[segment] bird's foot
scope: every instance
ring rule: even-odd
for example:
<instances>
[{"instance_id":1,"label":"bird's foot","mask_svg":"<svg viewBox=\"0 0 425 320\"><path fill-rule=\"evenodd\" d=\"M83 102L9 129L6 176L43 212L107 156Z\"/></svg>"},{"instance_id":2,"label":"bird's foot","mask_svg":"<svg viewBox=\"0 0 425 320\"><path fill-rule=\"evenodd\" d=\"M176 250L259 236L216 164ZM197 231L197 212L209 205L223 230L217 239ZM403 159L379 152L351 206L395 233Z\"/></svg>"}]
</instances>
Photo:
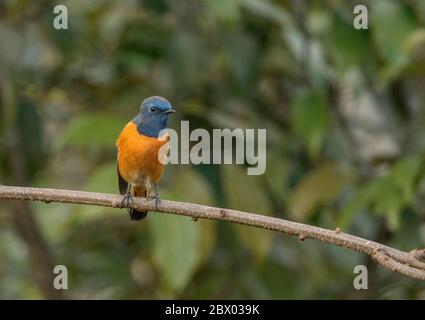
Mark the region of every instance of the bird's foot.
<instances>
[{"instance_id":1,"label":"bird's foot","mask_svg":"<svg viewBox=\"0 0 425 320\"><path fill-rule=\"evenodd\" d=\"M128 212L129 213L130 213L132 209L129 207L133 204L133 200L130 192L127 192L124 196L121 202L121 207L126 207Z\"/></svg>"},{"instance_id":2,"label":"bird's foot","mask_svg":"<svg viewBox=\"0 0 425 320\"><path fill-rule=\"evenodd\" d=\"M149 200L155 200L155 209L154 213L156 213L158 205L159 205L160 201L160 197L158 193L156 192L153 196L149 196L148 199Z\"/></svg>"}]
</instances>

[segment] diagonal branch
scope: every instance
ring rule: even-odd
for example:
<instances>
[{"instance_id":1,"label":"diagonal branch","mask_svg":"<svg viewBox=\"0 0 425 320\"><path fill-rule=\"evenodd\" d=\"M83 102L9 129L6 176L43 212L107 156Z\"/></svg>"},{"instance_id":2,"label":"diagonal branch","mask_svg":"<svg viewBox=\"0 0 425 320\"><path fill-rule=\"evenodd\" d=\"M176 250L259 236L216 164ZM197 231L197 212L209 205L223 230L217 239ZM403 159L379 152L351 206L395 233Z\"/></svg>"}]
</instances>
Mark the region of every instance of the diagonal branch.
<instances>
[{"instance_id":1,"label":"diagonal branch","mask_svg":"<svg viewBox=\"0 0 425 320\"><path fill-rule=\"evenodd\" d=\"M239 211L206 206L189 203L161 200L157 207L156 211L165 213L181 215L191 217L195 220L199 218L217 220L246 225L280 232L291 235L298 236L301 241L308 238L362 252L368 255L379 264L393 271L398 272L417 279L425 280L425 262L420 260L425 257L425 249L407 252L398 250L379 243L344 233L338 228L331 230L277 218ZM40 201L47 203L51 202L72 203L122 208L122 196L118 195L67 190L21 187L0 186L0 199ZM131 206L132 208L142 210L155 210L155 202L144 198L135 198Z\"/></svg>"}]
</instances>

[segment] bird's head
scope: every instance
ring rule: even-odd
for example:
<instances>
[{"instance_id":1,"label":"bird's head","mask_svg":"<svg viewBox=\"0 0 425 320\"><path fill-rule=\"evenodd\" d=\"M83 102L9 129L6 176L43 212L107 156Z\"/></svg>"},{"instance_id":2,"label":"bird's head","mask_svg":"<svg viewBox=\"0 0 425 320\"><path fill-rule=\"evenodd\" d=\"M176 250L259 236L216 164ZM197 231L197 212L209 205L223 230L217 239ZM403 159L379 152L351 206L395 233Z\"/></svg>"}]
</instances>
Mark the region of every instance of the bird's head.
<instances>
[{"instance_id":1,"label":"bird's head","mask_svg":"<svg viewBox=\"0 0 425 320\"><path fill-rule=\"evenodd\" d=\"M158 137L160 131L166 128L169 114L174 113L175 111L169 101L162 97L158 96L154 96L147 98L141 103L140 110L139 114L132 120L137 126L139 133L151 137Z\"/></svg>"}]
</instances>

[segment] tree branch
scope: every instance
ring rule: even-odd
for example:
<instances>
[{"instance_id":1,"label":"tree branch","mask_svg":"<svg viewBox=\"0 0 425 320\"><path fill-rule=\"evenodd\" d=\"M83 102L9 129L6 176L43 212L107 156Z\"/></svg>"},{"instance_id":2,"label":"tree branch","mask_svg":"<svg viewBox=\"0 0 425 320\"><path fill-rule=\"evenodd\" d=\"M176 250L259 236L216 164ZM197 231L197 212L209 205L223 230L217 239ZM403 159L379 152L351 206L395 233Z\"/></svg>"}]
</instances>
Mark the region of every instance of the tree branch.
<instances>
[{"instance_id":1,"label":"tree branch","mask_svg":"<svg viewBox=\"0 0 425 320\"><path fill-rule=\"evenodd\" d=\"M425 249L408 252L398 250L379 243L344 233L338 228L331 230L267 216L239 211L206 206L189 203L161 200L156 211L165 213L181 215L191 217L195 220L199 218L223 221L276 231L296 236L301 240L312 239L357 251L367 254L379 264L393 271L398 272L417 279L425 280L425 262L421 260L425 257ZM68 203L74 203L109 207L122 208L122 196L118 195L67 190L21 187L0 186L0 199L40 201L47 203L53 202ZM134 198L131 208L142 210L155 210L155 201L142 198Z\"/></svg>"}]
</instances>

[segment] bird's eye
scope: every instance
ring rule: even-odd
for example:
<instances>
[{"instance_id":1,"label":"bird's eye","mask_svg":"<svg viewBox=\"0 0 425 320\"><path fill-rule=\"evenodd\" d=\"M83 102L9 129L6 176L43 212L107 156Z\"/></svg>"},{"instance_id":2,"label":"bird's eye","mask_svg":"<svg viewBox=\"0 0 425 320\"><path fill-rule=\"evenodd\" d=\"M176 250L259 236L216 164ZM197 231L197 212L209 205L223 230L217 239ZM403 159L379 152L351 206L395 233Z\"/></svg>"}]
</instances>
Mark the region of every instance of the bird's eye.
<instances>
[{"instance_id":1,"label":"bird's eye","mask_svg":"<svg viewBox=\"0 0 425 320\"><path fill-rule=\"evenodd\" d=\"M155 112L156 111L156 107L151 107L150 110L150 112Z\"/></svg>"}]
</instances>

